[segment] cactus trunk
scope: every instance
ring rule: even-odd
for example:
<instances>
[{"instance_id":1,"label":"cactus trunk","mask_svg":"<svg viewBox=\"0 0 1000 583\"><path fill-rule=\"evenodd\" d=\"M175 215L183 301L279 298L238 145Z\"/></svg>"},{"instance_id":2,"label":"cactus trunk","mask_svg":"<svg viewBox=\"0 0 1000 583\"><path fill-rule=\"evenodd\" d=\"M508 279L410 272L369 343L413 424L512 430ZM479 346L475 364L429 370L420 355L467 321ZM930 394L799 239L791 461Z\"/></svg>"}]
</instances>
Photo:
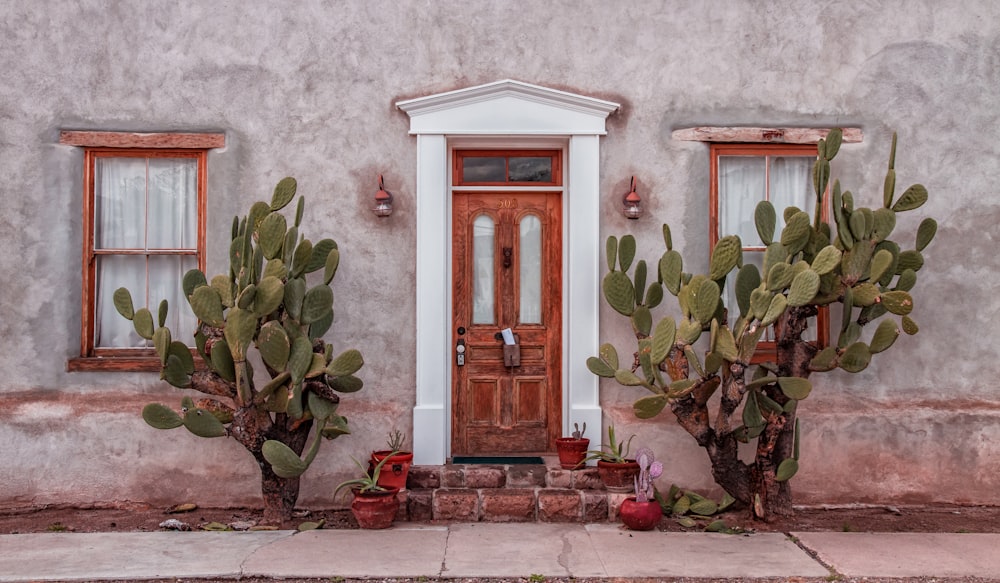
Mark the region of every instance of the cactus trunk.
<instances>
[{"instance_id":1,"label":"cactus trunk","mask_svg":"<svg viewBox=\"0 0 1000 583\"><path fill-rule=\"evenodd\" d=\"M292 518L292 514L298 497L301 477L283 478L275 474L270 464L265 459L260 450L251 452L257 462L261 472L261 489L264 508L264 523L271 525L279 525L287 524ZM299 454L304 448L305 440L304 437L296 447L291 448Z\"/></svg>"},{"instance_id":2,"label":"cactus trunk","mask_svg":"<svg viewBox=\"0 0 1000 583\"><path fill-rule=\"evenodd\" d=\"M298 476L287 478L279 477L262 453L263 445L268 439L281 441L299 456L303 453L313 422L310 420L299 424L290 430L286 429L287 424L280 414L273 424L269 416L252 407L241 407L235 411L231 428L232 435L252 454L260 469L261 475L261 488L264 506L264 520L266 524L281 525L291 520L294 507L298 496L300 480Z\"/></svg>"}]
</instances>

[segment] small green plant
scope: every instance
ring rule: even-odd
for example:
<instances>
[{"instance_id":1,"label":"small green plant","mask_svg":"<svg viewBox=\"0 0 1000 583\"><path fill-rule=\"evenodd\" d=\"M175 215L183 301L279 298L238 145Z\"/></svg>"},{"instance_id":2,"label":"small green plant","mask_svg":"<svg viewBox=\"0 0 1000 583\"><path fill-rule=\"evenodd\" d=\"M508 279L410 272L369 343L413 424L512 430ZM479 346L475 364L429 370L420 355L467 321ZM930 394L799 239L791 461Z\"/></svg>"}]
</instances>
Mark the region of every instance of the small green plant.
<instances>
[{"instance_id":1,"label":"small green plant","mask_svg":"<svg viewBox=\"0 0 1000 583\"><path fill-rule=\"evenodd\" d=\"M50 524L45 528L49 532L65 532L69 530L68 527L58 522Z\"/></svg>"},{"instance_id":2,"label":"small green plant","mask_svg":"<svg viewBox=\"0 0 1000 583\"><path fill-rule=\"evenodd\" d=\"M405 437L402 432L397 429L393 429L389 434L386 442L389 450L396 452L403 451L403 446L405 443Z\"/></svg>"},{"instance_id":3,"label":"small green plant","mask_svg":"<svg viewBox=\"0 0 1000 583\"><path fill-rule=\"evenodd\" d=\"M666 514L682 517L689 514L701 517L711 516L726 511L736 500L726 492L719 503L713 500L690 490L683 490L673 483L666 496L656 491L655 496Z\"/></svg>"},{"instance_id":4,"label":"small green plant","mask_svg":"<svg viewBox=\"0 0 1000 583\"><path fill-rule=\"evenodd\" d=\"M582 428L580 427L578 423L574 423L574 430L571 434L573 439L582 439L585 433L586 429L586 424L584 421Z\"/></svg>"},{"instance_id":5,"label":"small green plant","mask_svg":"<svg viewBox=\"0 0 1000 583\"><path fill-rule=\"evenodd\" d=\"M334 497L336 497L342 489L349 487L353 490L364 492L375 492L384 491L387 489L378 485L378 481L382 468L389 459L399 451L393 450L390 454L386 456L381 460L369 471L355 458L351 458L362 473L362 477L347 480L338 484L334 492Z\"/></svg>"},{"instance_id":6,"label":"small green plant","mask_svg":"<svg viewBox=\"0 0 1000 583\"><path fill-rule=\"evenodd\" d=\"M546 577L540 574L531 574L527 580L531 583L543 583L546 579Z\"/></svg>"},{"instance_id":7,"label":"small green plant","mask_svg":"<svg viewBox=\"0 0 1000 583\"><path fill-rule=\"evenodd\" d=\"M849 523L845 522L842 526L842 532L855 532L855 528Z\"/></svg>"},{"instance_id":8,"label":"small green plant","mask_svg":"<svg viewBox=\"0 0 1000 583\"><path fill-rule=\"evenodd\" d=\"M608 426L608 442L602 446L600 450L588 450L588 455L584 462L594 460L598 460L613 463L626 463L629 459L631 441L636 436L632 435L627 442L620 442L616 440L615 428L613 424Z\"/></svg>"}]
</instances>

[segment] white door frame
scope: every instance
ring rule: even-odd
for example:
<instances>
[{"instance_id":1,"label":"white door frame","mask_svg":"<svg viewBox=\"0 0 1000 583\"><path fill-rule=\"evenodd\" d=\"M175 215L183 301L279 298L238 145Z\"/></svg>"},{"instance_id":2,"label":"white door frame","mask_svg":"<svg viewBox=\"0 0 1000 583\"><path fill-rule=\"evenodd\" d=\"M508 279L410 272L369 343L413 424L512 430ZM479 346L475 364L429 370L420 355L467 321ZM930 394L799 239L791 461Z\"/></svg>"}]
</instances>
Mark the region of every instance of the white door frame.
<instances>
[{"instance_id":1,"label":"white door frame","mask_svg":"<svg viewBox=\"0 0 1000 583\"><path fill-rule=\"evenodd\" d=\"M564 164L567 173L563 199L563 372L562 377L563 435L574 422L602 427L597 378L586 369L586 359L598 351L600 257L601 253L599 203L600 168L599 137L606 134L605 118L621 106L615 103L510 80L398 102L396 106L410 116L410 134L417 136L416 216L416 402L413 412L413 440L414 464L443 465L450 454L451 389L454 348L451 344L451 232L450 147L458 140L505 137L505 144L557 139L567 144Z\"/></svg>"}]
</instances>

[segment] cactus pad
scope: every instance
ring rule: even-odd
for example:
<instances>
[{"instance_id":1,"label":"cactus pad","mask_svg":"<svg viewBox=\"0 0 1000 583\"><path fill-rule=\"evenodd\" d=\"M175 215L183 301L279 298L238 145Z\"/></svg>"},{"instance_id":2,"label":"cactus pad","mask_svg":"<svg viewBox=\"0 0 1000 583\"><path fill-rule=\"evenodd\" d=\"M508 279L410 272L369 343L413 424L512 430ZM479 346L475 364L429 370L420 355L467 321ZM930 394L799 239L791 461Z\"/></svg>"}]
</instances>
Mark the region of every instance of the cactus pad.
<instances>
[{"instance_id":1,"label":"cactus pad","mask_svg":"<svg viewBox=\"0 0 1000 583\"><path fill-rule=\"evenodd\" d=\"M147 424L157 429L171 429L179 427L183 424L183 420L175 411L164 405L157 403L150 403L143 408L142 413L142 417Z\"/></svg>"},{"instance_id":2,"label":"cactus pad","mask_svg":"<svg viewBox=\"0 0 1000 583\"><path fill-rule=\"evenodd\" d=\"M135 312L130 292L126 288L123 287L116 289L113 295L113 303L118 313L128 320L132 320Z\"/></svg>"},{"instance_id":3,"label":"cactus pad","mask_svg":"<svg viewBox=\"0 0 1000 583\"><path fill-rule=\"evenodd\" d=\"M724 277L734 268L741 263L742 253L742 248L740 240L738 237L731 235L720 239L716 244L711 257L709 279L714 280L719 280Z\"/></svg>"},{"instance_id":4,"label":"cactus pad","mask_svg":"<svg viewBox=\"0 0 1000 583\"><path fill-rule=\"evenodd\" d=\"M787 300L788 306L797 307L806 305L812 301L819 289L820 283L820 275L811 269L807 269L796 275L792 282L788 293ZM799 265L807 265L803 261Z\"/></svg>"},{"instance_id":5,"label":"cactus pad","mask_svg":"<svg viewBox=\"0 0 1000 583\"><path fill-rule=\"evenodd\" d=\"M624 272L620 271L612 271L607 274L604 279L602 285L605 297L609 304L613 308L618 312L626 316L631 316L634 309L635 292L632 282Z\"/></svg>"},{"instance_id":6,"label":"cactus pad","mask_svg":"<svg viewBox=\"0 0 1000 583\"><path fill-rule=\"evenodd\" d=\"M923 205L928 200L928 193L926 188L920 184L914 184L907 189L892 206L892 210L896 212L901 212L916 209Z\"/></svg>"}]
</instances>

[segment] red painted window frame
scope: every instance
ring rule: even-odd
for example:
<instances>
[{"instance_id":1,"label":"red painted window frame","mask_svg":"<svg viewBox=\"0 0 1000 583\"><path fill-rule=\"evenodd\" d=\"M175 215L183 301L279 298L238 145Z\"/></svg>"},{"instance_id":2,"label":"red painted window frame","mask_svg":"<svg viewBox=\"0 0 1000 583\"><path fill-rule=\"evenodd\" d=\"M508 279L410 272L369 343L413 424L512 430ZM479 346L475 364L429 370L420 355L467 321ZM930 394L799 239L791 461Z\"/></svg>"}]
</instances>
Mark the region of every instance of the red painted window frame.
<instances>
[{"instance_id":1,"label":"red painted window frame","mask_svg":"<svg viewBox=\"0 0 1000 583\"><path fill-rule=\"evenodd\" d=\"M191 158L197 159L197 246L194 252L199 268L204 271L206 266L206 238L207 162L209 149L224 146L224 134L133 134L110 132L85 132L65 131L60 135L60 144L84 147L83 182L83 221L80 356L67 360L67 371L160 371L160 361L151 348L97 348L94 344L96 257L102 253L95 251L94 241L95 211L95 161L100 157ZM156 254L179 254L190 255L191 251L156 251ZM148 254L146 250L136 250L137 253Z\"/></svg>"}]
</instances>

